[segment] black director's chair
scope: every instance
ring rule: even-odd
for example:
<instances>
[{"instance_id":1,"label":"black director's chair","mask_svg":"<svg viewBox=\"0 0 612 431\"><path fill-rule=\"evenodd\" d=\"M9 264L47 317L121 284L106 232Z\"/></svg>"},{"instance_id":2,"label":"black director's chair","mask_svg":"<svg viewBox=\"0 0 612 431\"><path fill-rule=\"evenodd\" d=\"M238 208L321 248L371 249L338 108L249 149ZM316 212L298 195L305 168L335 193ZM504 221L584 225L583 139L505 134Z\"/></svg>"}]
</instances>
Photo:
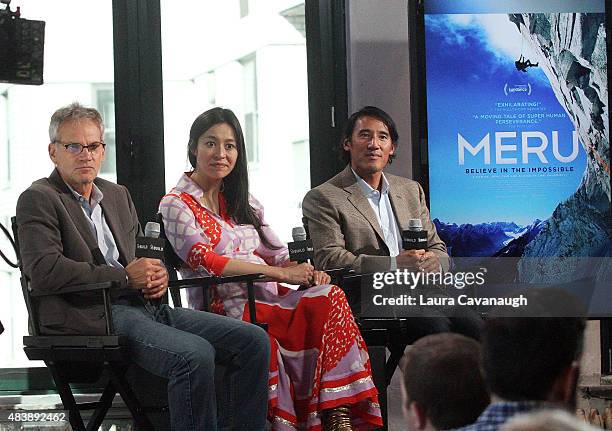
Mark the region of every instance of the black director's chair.
<instances>
[{"instance_id":1,"label":"black director's chair","mask_svg":"<svg viewBox=\"0 0 612 431\"><path fill-rule=\"evenodd\" d=\"M148 373L130 362L124 337L114 334L111 309L110 290L117 287L114 282L78 285L63 288L61 294L91 291L99 291L103 298L106 326L106 335L41 335L36 304L46 296L59 293L33 292L24 273L20 257L16 218L11 219L21 277L21 286L29 317L30 335L23 337L24 350L29 360L43 360L50 371L64 407L67 411L73 431L98 430L111 406L115 395L119 393L133 417L137 430L168 429L166 380ZM174 306L181 306L180 289L190 287L200 287L207 293L211 286L225 283L246 282L248 286L251 321L265 329L267 325L256 322L253 282L261 278L260 273L230 277L205 277L177 281L178 258L167 244L165 248L166 262L170 278L169 289ZM102 394L98 402L77 403L69 383L82 383L98 389L101 381L103 386ZM81 410L94 410L86 426L81 414ZM148 415L161 413L165 416L154 426ZM147 405L154 404L153 408L142 408L141 400L147 400ZM131 384L135 380L140 384Z\"/></svg>"},{"instance_id":2,"label":"black director's chair","mask_svg":"<svg viewBox=\"0 0 612 431\"><path fill-rule=\"evenodd\" d=\"M30 287L30 282L23 272L19 248L18 229L15 216L11 219L21 277L21 286L29 318L30 336L23 336L24 350L30 360L43 360L51 374L65 409L68 410L68 418L73 431L98 430L111 406L115 395L119 393L134 419L135 424L139 430L153 430L154 428L128 384L126 378L129 363L124 339L113 332L110 297L110 289L117 287L111 282L77 285L64 288L61 294L91 291L99 291L102 296L104 304L106 327L106 335L41 335L37 307L37 303L49 295L59 295L55 292L33 292ZM76 403L70 383L83 383L98 387L100 381L104 382L104 387L98 402ZM81 410L93 410L86 427L81 414Z\"/></svg>"}]
</instances>

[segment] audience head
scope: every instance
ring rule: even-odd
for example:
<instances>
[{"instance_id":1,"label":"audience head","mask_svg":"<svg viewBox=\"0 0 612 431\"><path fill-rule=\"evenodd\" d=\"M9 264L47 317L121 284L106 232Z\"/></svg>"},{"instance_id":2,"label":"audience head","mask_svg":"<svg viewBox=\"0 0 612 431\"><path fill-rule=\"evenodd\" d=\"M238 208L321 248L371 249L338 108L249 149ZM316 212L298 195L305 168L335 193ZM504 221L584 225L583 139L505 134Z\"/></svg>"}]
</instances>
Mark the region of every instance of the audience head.
<instances>
[{"instance_id":1,"label":"audience head","mask_svg":"<svg viewBox=\"0 0 612 431\"><path fill-rule=\"evenodd\" d=\"M530 413L518 415L510 419L507 423L502 426L500 431L595 431L599 429L588 424L574 415L566 411L558 409L545 409Z\"/></svg>"},{"instance_id":2,"label":"audience head","mask_svg":"<svg viewBox=\"0 0 612 431\"><path fill-rule=\"evenodd\" d=\"M381 146L382 158L377 164L376 168L380 170L394 159L399 137L396 126L391 116L381 109L373 106L366 106L361 109L350 116L345 127L343 136L340 143L339 150L343 160L352 165L360 161L353 158L360 156L360 144L367 145L367 141L379 137L370 135L377 130L368 130L374 127L380 131L386 133L388 140L381 140Z\"/></svg>"},{"instance_id":3,"label":"audience head","mask_svg":"<svg viewBox=\"0 0 612 431\"><path fill-rule=\"evenodd\" d=\"M523 292L529 304L515 309L499 308L494 310L485 322L483 341L484 367L491 394L499 398L512 401L537 400L556 402L572 405L575 400L575 392L579 369L578 363L582 350L585 323L584 312L572 295L560 289L550 288L533 288ZM560 307L564 309L563 314L559 313ZM571 317L557 317L562 315Z\"/></svg>"},{"instance_id":4,"label":"audience head","mask_svg":"<svg viewBox=\"0 0 612 431\"><path fill-rule=\"evenodd\" d=\"M49 131L50 142L48 146L49 157L55 165L58 172L66 184L85 197L89 198L94 180L98 175L105 153L105 146L103 140L103 133L104 129L101 115L97 110L85 107L76 102L55 111L50 120Z\"/></svg>"},{"instance_id":5,"label":"audience head","mask_svg":"<svg viewBox=\"0 0 612 431\"><path fill-rule=\"evenodd\" d=\"M420 339L410 347L404 358L403 365L403 406L409 430L435 430L456 428L473 423L489 403L489 395L484 378L481 363L481 347L477 341L459 334L445 333L427 336Z\"/></svg>"}]
</instances>

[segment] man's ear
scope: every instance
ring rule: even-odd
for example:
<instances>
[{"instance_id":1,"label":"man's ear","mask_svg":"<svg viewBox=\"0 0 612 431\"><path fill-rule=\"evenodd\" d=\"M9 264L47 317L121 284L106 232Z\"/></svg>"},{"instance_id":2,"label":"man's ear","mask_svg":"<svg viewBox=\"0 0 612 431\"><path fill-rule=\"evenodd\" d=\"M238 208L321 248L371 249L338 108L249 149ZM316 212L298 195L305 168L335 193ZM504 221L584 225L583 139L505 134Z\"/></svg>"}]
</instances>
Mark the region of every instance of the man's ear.
<instances>
[{"instance_id":1,"label":"man's ear","mask_svg":"<svg viewBox=\"0 0 612 431\"><path fill-rule=\"evenodd\" d=\"M49 143L48 148L49 157L56 166L56 152L57 148L55 144L53 143Z\"/></svg>"},{"instance_id":2,"label":"man's ear","mask_svg":"<svg viewBox=\"0 0 612 431\"><path fill-rule=\"evenodd\" d=\"M396 147L396 145L393 141L392 146L392 147L389 153L391 155L393 155L395 153Z\"/></svg>"},{"instance_id":3,"label":"man's ear","mask_svg":"<svg viewBox=\"0 0 612 431\"><path fill-rule=\"evenodd\" d=\"M576 394L580 372L580 364L576 361L572 362L572 363L566 385L566 388L564 396L564 403L570 406L575 410L576 404Z\"/></svg>"},{"instance_id":4,"label":"man's ear","mask_svg":"<svg viewBox=\"0 0 612 431\"><path fill-rule=\"evenodd\" d=\"M554 382L549 395L549 401L560 402L568 406L574 406L578 379L580 372L580 366L575 360L570 366L566 367Z\"/></svg>"},{"instance_id":5,"label":"man's ear","mask_svg":"<svg viewBox=\"0 0 612 431\"><path fill-rule=\"evenodd\" d=\"M416 401L412 401L408 407L410 419L411 419L414 430L422 430L426 428L427 424L427 417L423 408Z\"/></svg>"},{"instance_id":6,"label":"man's ear","mask_svg":"<svg viewBox=\"0 0 612 431\"><path fill-rule=\"evenodd\" d=\"M351 145L350 139L345 139L343 143L343 148L345 151L349 151L350 149L350 143Z\"/></svg>"}]
</instances>

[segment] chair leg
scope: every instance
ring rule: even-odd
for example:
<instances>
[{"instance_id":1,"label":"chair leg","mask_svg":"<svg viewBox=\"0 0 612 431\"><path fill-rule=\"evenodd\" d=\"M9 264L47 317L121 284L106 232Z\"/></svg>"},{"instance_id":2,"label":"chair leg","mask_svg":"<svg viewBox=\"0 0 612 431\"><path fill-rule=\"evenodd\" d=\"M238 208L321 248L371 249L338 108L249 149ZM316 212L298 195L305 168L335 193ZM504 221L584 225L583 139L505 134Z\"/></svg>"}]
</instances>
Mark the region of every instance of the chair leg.
<instances>
[{"instance_id":1,"label":"chair leg","mask_svg":"<svg viewBox=\"0 0 612 431\"><path fill-rule=\"evenodd\" d=\"M385 371L386 347L379 345L371 345L367 347L370 359L373 380L378 392L378 398L383 422L383 426L376 430L384 431L388 430L387 398L387 389Z\"/></svg>"},{"instance_id":2,"label":"chair leg","mask_svg":"<svg viewBox=\"0 0 612 431\"><path fill-rule=\"evenodd\" d=\"M407 344L401 343L400 345L396 344L389 346L390 355L386 362L385 366L385 370L386 386L388 387L390 384L394 373L397 368L406 348Z\"/></svg>"},{"instance_id":3,"label":"chair leg","mask_svg":"<svg viewBox=\"0 0 612 431\"><path fill-rule=\"evenodd\" d=\"M97 407L91 416L88 422L87 427L87 431L97 431L101 425L108 411L112 405L112 402L117 392L112 382L110 380L106 386L99 400L99 407Z\"/></svg>"},{"instance_id":4,"label":"chair leg","mask_svg":"<svg viewBox=\"0 0 612 431\"><path fill-rule=\"evenodd\" d=\"M105 367L114 386L121 396L132 415L139 431L154 431L154 427L143 412L139 403L131 389L129 387L125 379L126 367L113 363L105 363Z\"/></svg>"},{"instance_id":5,"label":"chair leg","mask_svg":"<svg viewBox=\"0 0 612 431\"><path fill-rule=\"evenodd\" d=\"M86 431L86 429L77 404L72 393L72 391L67 381L58 368L53 362L47 362L46 364L50 371L63 404L68 411L69 421L73 431Z\"/></svg>"}]
</instances>

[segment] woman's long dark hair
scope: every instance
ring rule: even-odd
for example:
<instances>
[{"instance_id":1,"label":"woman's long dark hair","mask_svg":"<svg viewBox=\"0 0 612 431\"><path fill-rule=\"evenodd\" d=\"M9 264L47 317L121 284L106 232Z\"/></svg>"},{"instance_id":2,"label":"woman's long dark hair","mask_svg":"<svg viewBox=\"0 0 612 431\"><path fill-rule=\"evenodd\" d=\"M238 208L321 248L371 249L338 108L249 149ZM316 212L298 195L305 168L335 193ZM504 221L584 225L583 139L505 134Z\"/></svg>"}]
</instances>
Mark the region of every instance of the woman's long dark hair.
<instances>
[{"instance_id":1,"label":"woman's long dark hair","mask_svg":"<svg viewBox=\"0 0 612 431\"><path fill-rule=\"evenodd\" d=\"M249 189L246 150L243 132L239 122L232 110L217 107L206 111L197 117L191 126L188 147L188 159L194 170L197 164L196 153L199 137L213 126L223 123L227 124L233 129L238 150L237 159L233 170L223 180L224 188L223 192L226 202L227 215L238 224L248 224L253 225L263 243L268 247L274 249L282 248L271 243L262 231L262 222L249 203Z\"/></svg>"}]
</instances>

